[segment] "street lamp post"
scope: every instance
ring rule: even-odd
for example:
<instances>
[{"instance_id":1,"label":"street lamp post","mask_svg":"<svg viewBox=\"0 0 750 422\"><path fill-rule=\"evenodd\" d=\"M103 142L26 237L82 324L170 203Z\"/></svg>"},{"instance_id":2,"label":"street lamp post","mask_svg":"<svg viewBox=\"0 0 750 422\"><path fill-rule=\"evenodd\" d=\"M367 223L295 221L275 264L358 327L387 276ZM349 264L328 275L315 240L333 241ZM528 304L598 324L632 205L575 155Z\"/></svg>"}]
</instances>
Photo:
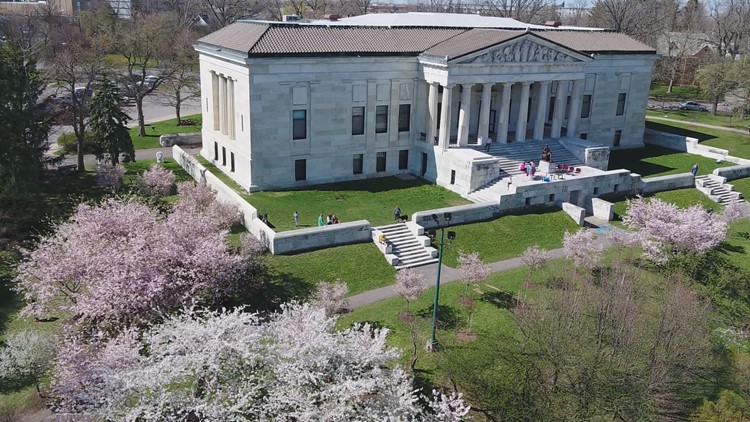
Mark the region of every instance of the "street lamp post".
<instances>
[{"instance_id":1,"label":"street lamp post","mask_svg":"<svg viewBox=\"0 0 750 422\"><path fill-rule=\"evenodd\" d=\"M444 227L441 227L439 217L435 214L430 215L440 230L440 237L438 253L438 263L433 310L431 336L426 346L427 351L432 352L437 351L438 342L436 338L437 315L439 302L440 283L442 263L444 242ZM444 218L447 223L451 220L451 213L444 213ZM448 232L448 239L451 240L455 239L455 232Z\"/></svg>"}]
</instances>

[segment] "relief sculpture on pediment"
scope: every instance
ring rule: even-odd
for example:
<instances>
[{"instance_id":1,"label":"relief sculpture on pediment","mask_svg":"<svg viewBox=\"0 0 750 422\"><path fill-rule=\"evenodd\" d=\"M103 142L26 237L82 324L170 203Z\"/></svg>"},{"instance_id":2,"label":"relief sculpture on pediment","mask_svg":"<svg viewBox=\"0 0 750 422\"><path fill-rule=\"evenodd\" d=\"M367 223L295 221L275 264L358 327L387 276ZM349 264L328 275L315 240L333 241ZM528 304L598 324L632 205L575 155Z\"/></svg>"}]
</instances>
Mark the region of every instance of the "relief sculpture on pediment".
<instances>
[{"instance_id":1,"label":"relief sculpture on pediment","mask_svg":"<svg viewBox=\"0 0 750 422\"><path fill-rule=\"evenodd\" d=\"M532 63L545 62L549 63L556 62L571 62L575 60L572 57L564 53L540 44L535 43L529 40L525 40L515 43L473 58L463 63Z\"/></svg>"}]
</instances>

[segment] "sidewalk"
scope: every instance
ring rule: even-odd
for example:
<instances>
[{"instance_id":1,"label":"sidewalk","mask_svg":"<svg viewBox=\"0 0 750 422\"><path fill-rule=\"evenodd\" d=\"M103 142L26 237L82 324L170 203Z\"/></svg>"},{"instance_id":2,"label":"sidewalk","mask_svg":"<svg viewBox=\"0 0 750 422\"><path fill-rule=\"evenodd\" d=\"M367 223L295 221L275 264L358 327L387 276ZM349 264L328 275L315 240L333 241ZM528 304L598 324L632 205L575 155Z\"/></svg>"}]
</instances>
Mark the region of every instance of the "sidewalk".
<instances>
[{"instance_id":1,"label":"sidewalk","mask_svg":"<svg viewBox=\"0 0 750 422\"><path fill-rule=\"evenodd\" d=\"M740 134L748 135L749 134L748 130L745 130L720 126L712 125L681 120L663 117L651 116L646 115L646 120L656 120L676 123L680 123L689 125L699 127L725 131L732 132Z\"/></svg>"},{"instance_id":2,"label":"sidewalk","mask_svg":"<svg viewBox=\"0 0 750 422\"><path fill-rule=\"evenodd\" d=\"M358 308L391 298L399 296L394 289L395 284L371 290L352 296L348 298L350 310ZM522 267L524 266L521 256L495 262L488 264L493 273L501 272ZM460 274L458 270L442 264L441 277L440 284L442 285L460 280ZM432 285L437 276L437 262L424 266L411 269L422 274ZM565 257L565 252L563 248L546 251L550 260L561 259ZM599 235L598 240L605 248L609 246L607 238ZM601 225L601 229L607 230L614 229L609 224Z\"/></svg>"}]
</instances>

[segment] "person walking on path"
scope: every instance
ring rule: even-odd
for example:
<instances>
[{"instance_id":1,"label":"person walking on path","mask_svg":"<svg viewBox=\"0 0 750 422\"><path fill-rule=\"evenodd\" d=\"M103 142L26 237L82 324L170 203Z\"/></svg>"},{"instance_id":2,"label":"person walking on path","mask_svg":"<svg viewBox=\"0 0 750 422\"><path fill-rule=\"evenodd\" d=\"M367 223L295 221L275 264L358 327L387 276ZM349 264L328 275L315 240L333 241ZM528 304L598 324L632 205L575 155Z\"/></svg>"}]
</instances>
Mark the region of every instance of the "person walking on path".
<instances>
[{"instance_id":1,"label":"person walking on path","mask_svg":"<svg viewBox=\"0 0 750 422\"><path fill-rule=\"evenodd\" d=\"M325 221L322 213L321 213L318 218L317 222L318 226L322 226L321 227L325 225Z\"/></svg>"},{"instance_id":2,"label":"person walking on path","mask_svg":"<svg viewBox=\"0 0 750 422\"><path fill-rule=\"evenodd\" d=\"M393 211L394 216L394 220L397 224L400 221L401 211L400 207L397 204Z\"/></svg>"},{"instance_id":3,"label":"person walking on path","mask_svg":"<svg viewBox=\"0 0 750 422\"><path fill-rule=\"evenodd\" d=\"M691 172L694 177L697 176L698 170L698 165L697 163L693 165L691 169Z\"/></svg>"},{"instance_id":4,"label":"person walking on path","mask_svg":"<svg viewBox=\"0 0 750 422\"><path fill-rule=\"evenodd\" d=\"M295 227L298 227L299 225L299 216L298 211L295 210L293 214L294 223Z\"/></svg>"}]
</instances>

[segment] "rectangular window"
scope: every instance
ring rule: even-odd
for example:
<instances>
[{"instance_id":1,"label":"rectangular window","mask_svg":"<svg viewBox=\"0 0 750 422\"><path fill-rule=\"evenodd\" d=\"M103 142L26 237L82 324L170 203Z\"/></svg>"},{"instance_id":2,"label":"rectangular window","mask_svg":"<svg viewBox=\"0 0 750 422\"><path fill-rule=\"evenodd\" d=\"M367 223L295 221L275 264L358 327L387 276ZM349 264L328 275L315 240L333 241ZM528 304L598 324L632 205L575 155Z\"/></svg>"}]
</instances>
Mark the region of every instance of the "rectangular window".
<instances>
[{"instance_id":1,"label":"rectangular window","mask_svg":"<svg viewBox=\"0 0 750 422\"><path fill-rule=\"evenodd\" d=\"M245 132L244 131L244 116L243 114L239 115L241 116L241 131Z\"/></svg>"},{"instance_id":2,"label":"rectangular window","mask_svg":"<svg viewBox=\"0 0 750 422\"><path fill-rule=\"evenodd\" d=\"M226 158L226 151L225 147L222 147L222 166L226 166L227 161Z\"/></svg>"},{"instance_id":3,"label":"rectangular window","mask_svg":"<svg viewBox=\"0 0 750 422\"><path fill-rule=\"evenodd\" d=\"M360 135L364 134L365 126L365 107L359 106L357 107L352 107L352 135Z\"/></svg>"},{"instance_id":4,"label":"rectangular window","mask_svg":"<svg viewBox=\"0 0 750 422\"><path fill-rule=\"evenodd\" d=\"M376 107L376 122L375 133L386 133L388 130L388 105L380 105Z\"/></svg>"},{"instance_id":5,"label":"rectangular window","mask_svg":"<svg viewBox=\"0 0 750 422\"><path fill-rule=\"evenodd\" d=\"M233 152L231 152L230 155L230 171L233 172L235 171L235 156Z\"/></svg>"},{"instance_id":6,"label":"rectangular window","mask_svg":"<svg viewBox=\"0 0 750 422\"><path fill-rule=\"evenodd\" d=\"M565 113L565 119L567 119L569 118L570 112L571 96L567 96L566 102Z\"/></svg>"},{"instance_id":7,"label":"rectangular window","mask_svg":"<svg viewBox=\"0 0 750 422\"><path fill-rule=\"evenodd\" d=\"M298 181L302 181L306 180L306 161L305 159L301 159L299 160L295 160L295 180Z\"/></svg>"},{"instance_id":8,"label":"rectangular window","mask_svg":"<svg viewBox=\"0 0 750 422\"><path fill-rule=\"evenodd\" d=\"M587 140L587 133L580 133L579 138L583 140Z\"/></svg>"},{"instance_id":9,"label":"rectangular window","mask_svg":"<svg viewBox=\"0 0 750 422\"><path fill-rule=\"evenodd\" d=\"M599 194L599 189L598 187L594 187L593 191L593 195L595 195L595 196Z\"/></svg>"},{"instance_id":10,"label":"rectangular window","mask_svg":"<svg viewBox=\"0 0 750 422\"><path fill-rule=\"evenodd\" d=\"M554 202L555 200L555 194L549 194L549 197L548 202Z\"/></svg>"},{"instance_id":11,"label":"rectangular window","mask_svg":"<svg viewBox=\"0 0 750 422\"><path fill-rule=\"evenodd\" d=\"M453 185L455 184L456 175L456 171L452 169L451 171L450 178L450 184Z\"/></svg>"},{"instance_id":12,"label":"rectangular window","mask_svg":"<svg viewBox=\"0 0 750 422\"><path fill-rule=\"evenodd\" d=\"M591 107L591 95L584 95L583 97L581 114L581 118L588 118L590 117Z\"/></svg>"},{"instance_id":13,"label":"rectangular window","mask_svg":"<svg viewBox=\"0 0 750 422\"><path fill-rule=\"evenodd\" d=\"M217 142L214 142L214 161L218 161L219 157L219 146Z\"/></svg>"},{"instance_id":14,"label":"rectangular window","mask_svg":"<svg viewBox=\"0 0 750 422\"><path fill-rule=\"evenodd\" d=\"M613 146L619 146L620 144L622 132L621 130L616 130L614 135L614 139Z\"/></svg>"},{"instance_id":15,"label":"rectangular window","mask_svg":"<svg viewBox=\"0 0 750 422\"><path fill-rule=\"evenodd\" d=\"M408 149L406 150L400 150L399 153L399 170L403 170L408 169L408 155L409 151Z\"/></svg>"},{"instance_id":16,"label":"rectangular window","mask_svg":"<svg viewBox=\"0 0 750 422\"><path fill-rule=\"evenodd\" d=\"M625 105L626 101L626 93L619 93L618 96L617 106L616 113L617 116L620 116L624 114Z\"/></svg>"},{"instance_id":17,"label":"rectangular window","mask_svg":"<svg viewBox=\"0 0 750 422\"><path fill-rule=\"evenodd\" d=\"M547 121L551 121L553 119L555 106L556 97L552 96L549 100Z\"/></svg>"},{"instance_id":18,"label":"rectangular window","mask_svg":"<svg viewBox=\"0 0 750 422\"><path fill-rule=\"evenodd\" d=\"M386 169L386 152L378 152L376 156L376 171L379 172L384 172Z\"/></svg>"},{"instance_id":19,"label":"rectangular window","mask_svg":"<svg viewBox=\"0 0 750 422\"><path fill-rule=\"evenodd\" d=\"M363 172L363 154L355 154L353 157L353 174L362 174Z\"/></svg>"},{"instance_id":20,"label":"rectangular window","mask_svg":"<svg viewBox=\"0 0 750 422\"><path fill-rule=\"evenodd\" d=\"M293 110L293 138L294 140L307 138L306 131L306 110Z\"/></svg>"},{"instance_id":21,"label":"rectangular window","mask_svg":"<svg viewBox=\"0 0 750 422\"><path fill-rule=\"evenodd\" d=\"M410 110L411 108L410 104L400 104L399 107L398 130L400 132L410 132L410 120L411 114Z\"/></svg>"}]
</instances>

